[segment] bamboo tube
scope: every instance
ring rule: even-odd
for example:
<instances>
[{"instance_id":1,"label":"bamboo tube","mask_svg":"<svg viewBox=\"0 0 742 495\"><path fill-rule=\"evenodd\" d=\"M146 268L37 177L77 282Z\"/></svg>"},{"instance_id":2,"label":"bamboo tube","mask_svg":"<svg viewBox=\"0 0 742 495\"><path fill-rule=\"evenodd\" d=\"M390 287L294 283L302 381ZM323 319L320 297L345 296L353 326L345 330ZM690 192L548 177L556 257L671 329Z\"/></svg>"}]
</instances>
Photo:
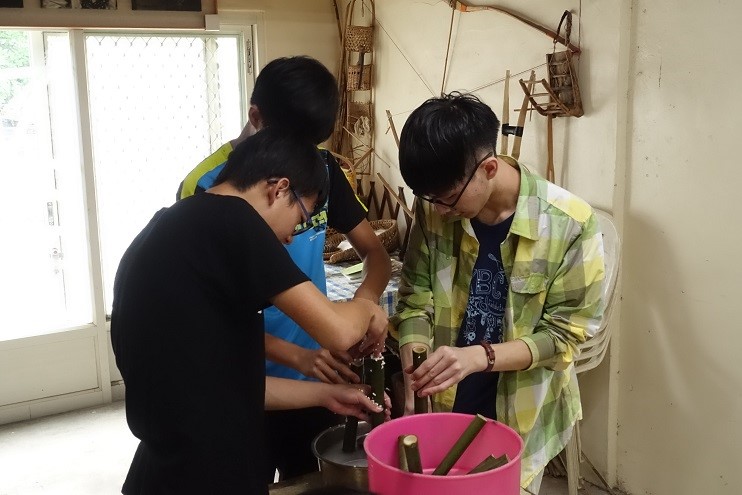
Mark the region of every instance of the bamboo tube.
<instances>
[{"instance_id":1,"label":"bamboo tube","mask_svg":"<svg viewBox=\"0 0 742 495\"><path fill-rule=\"evenodd\" d=\"M507 464L509 460L506 454L502 454L504 455L498 457L494 457L494 455L490 455L486 458L479 464L466 474L474 474L492 470Z\"/></svg>"},{"instance_id":2,"label":"bamboo tube","mask_svg":"<svg viewBox=\"0 0 742 495\"><path fill-rule=\"evenodd\" d=\"M416 346L412 348L413 370L417 369L427 357L427 349L423 346ZM414 399L414 414L428 413L429 409L429 397L419 397L415 392Z\"/></svg>"},{"instance_id":3,"label":"bamboo tube","mask_svg":"<svg viewBox=\"0 0 742 495\"><path fill-rule=\"evenodd\" d=\"M399 466L399 469L403 471L409 472L408 463L403 441L406 435L398 435L397 448Z\"/></svg>"},{"instance_id":4,"label":"bamboo tube","mask_svg":"<svg viewBox=\"0 0 742 495\"><path fill-rule=\"evenodd\" d=\"M510 111L509 106L509 89L510 71L506 69L506 74L504 83L503 104L503 109L501 117L501 128L504 130L509 124L509 115ZM503 130L501 138L501 146L500 155L508 155L508 135Z\"/></svg>"},{"instance_id":5,"label":"bamboo tube","mask_svg":"<svg viewBox=\"0 0 742 495\"><path fill-rule=\"evenodd\" d=\"M377 357L373 355L366 360L369 364L368 377L368 381L371 386L371 399L384 409L384 360L382 355ZM371 413L371 420L372 428L378 426L384 422L385 416L384 410Z\"/></svg>"},{"instance_id":6,"label":"bamboo tube","mask_svg":"<svg viewBox=\"0 0 742 495\"><path fill-rule=\"evenodd\" d=\"M343 452L350 453L355 452L356 448L358 419L354 416L348 416L346 419L342 448ZM363 368L363 359L353 360L351 364L351 370L362 378Z\"/></svg>"},{"instance_id":7,"label":"bamboo tube","mask_svg":"<svg viewBox=\"0 0 742 495\"><path fill-rule=\"evenodd\" d=\"M412 473L422 473L422 467L418 444L418 438L414 435L405 435L402 439L403 449L404 449L408 471Z\"/></svg>"},{"instance_id":8,"label":"bamboo tube","mask_svg":"<svg viewBox=\"0 0 742 495\"><path fill-rule=\"evenodd\" d=\"M438 466L433 473L435 475L446 475L468 447L487 422L487 420L484 416L477 414Z\"/></svg>"}]
</instances>

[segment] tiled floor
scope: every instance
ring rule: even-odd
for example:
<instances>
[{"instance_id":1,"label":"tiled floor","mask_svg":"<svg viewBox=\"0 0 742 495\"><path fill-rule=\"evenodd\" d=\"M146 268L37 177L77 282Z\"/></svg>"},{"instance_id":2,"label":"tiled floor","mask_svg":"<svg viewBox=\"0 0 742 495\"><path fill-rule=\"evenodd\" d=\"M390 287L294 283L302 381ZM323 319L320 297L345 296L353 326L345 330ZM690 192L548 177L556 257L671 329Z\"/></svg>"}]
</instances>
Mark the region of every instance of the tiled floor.
<instances>
[{"instance_id":1,"label":"tiled floor","mask_svg":"<svg viewBox=\"0 0 742 495\"><path fill-rule=\"evenodd\" d=\"M120 488L138 441L131 435L126 424L123 401L109 405L0 427L0 495L99 495L120 493ZM566 478L553 478L545 477L539 495L567 495ZM606 495L603 491L587 484L581 495Z\"/></svg>"}]
</instances>

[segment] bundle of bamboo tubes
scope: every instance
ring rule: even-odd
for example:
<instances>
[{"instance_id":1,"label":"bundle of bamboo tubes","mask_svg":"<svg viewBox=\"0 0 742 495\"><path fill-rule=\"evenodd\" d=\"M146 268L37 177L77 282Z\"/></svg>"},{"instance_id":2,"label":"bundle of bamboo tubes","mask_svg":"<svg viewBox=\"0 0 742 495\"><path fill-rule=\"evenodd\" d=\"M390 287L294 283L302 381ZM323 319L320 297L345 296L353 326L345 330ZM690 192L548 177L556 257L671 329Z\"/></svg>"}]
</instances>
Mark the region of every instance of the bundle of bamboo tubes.
<instances>
[{"instance_id":1,"label":"bundle of bamboo tubes","mask_svg":"<svg viewBox=\"0 0 742 495\"><path fill-rule=\"evenodd\" d=\"M434 475L446 476L486 424L487 418L481 415L477 415L464 431L432 473ZM413 473L423 473L418 438L414 435L399 435L398 440L398 451L399 469ZM509 459L506 454L496 457L490 454L466 474L475 474L495 469L508 463Z\"/></svg>"}]
</instances>

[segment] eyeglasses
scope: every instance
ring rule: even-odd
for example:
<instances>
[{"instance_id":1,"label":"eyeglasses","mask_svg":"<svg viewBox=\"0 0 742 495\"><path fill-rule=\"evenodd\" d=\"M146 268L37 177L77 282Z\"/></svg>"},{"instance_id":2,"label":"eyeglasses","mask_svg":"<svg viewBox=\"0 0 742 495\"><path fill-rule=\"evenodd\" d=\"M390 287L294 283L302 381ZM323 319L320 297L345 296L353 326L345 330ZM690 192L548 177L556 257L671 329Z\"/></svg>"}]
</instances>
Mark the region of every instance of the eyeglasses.
<instances>
[{"instance_id":1,"label":"eyeglasses","mask_svg":"<svg viewBox=\"0 0 742 495\"><path fill-rule=\"evenodd\" d=\"M294 230L293 235L298 235L303 233L309 230L314 226L311 220L311 216L295 191L292 187L288 187L294 196L296 201L298 202L305 220L304 219L304 223L297 225Z\"/></svg>"},{"instance_id":2,"label":"eyeglasses","mask_svg":"<svg viewBox=\"0 0 742 495\"><path fill-rule=\"evenodd\" d=\"M480 160L476 164L461 190L453 202L449 203L445 202L433 197L416 194L415 195L421 199L434 204L443 206L450 209L453 209L462 196L467 187L472 180L478 169L481 164L489 158L493 156L495 152L491 151Z\"/></svg>"}]
</instances>

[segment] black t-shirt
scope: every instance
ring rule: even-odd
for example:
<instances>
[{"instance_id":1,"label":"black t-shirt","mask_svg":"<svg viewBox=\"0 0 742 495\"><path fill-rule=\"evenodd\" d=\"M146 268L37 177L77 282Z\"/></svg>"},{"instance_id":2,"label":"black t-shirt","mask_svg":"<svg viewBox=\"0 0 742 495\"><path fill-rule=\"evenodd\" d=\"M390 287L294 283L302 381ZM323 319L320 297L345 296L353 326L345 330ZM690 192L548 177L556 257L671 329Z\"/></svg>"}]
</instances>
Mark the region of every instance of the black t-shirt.
<instances>
[{"instance_id":1,"label":"black t-shirt","mask_svg":"<svg viewBox=\"0 0 742 495\"><path fill-rule=\"evenodd\" d=\"M328 225L340 232L347 233L356 227L360 222L366 218L367 212L366 208L360 201L353 191L349 182L341 168L333 156L326 150L319 150L325 160L328 170L330 186L328 201Z\"/></svg>"},{"instance_id":2,"label":"black t-shirt","mask_svg":"<svg viewBox=\"0 0 742 495\"><path fill-rule=\"evenodd\" d=\"M466 313L462 322L456 344L459 347L478 345L483 339L493 343L502 343L502 331L508 288L508 284L503 265L500 246L507 236L513 219L512 215L503 222L490 226L473 219L471 223L479 243L479 252L473 271ZM458 384L453 411L470 414L481 414L492 419L496 419L495 401L499 372L476 372L467 376Z\"/></svg>"},{"instance_id":3,"label":"black t-shirt","mask_svg":"<svg viewBox=\"0 0 742 495\"><path fill-rule=\"evenodd\" d=\"M308 279L294 264L272 230L244 199L200 193L159 211L132 243L122 258L115 280L111 332L116 361L126 384L126 412L130 429L141 441L122 491L128 494L227 494L234 493L267 494L267 487L262 478L263 426L265 382L263 317L260 311L269 304L268 299Z\"/></svg>"}]
</instances>

